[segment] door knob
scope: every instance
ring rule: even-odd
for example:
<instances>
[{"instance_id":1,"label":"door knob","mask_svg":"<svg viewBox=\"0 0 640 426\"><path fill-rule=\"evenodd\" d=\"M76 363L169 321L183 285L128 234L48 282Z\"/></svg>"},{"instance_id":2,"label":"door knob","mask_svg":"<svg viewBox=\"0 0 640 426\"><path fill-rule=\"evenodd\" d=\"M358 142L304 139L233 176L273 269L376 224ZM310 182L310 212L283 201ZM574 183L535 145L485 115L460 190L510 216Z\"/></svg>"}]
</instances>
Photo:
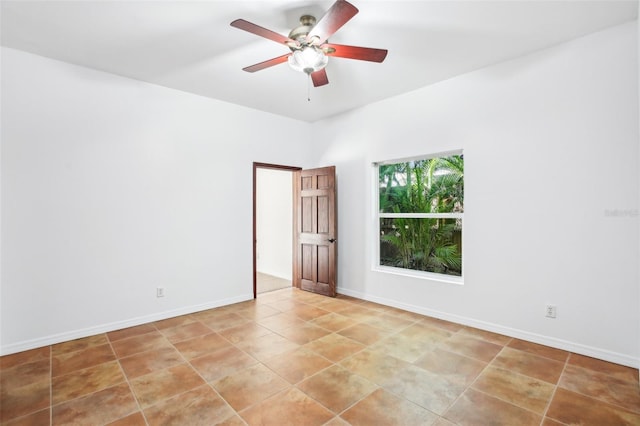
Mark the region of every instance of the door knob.
<instances>
[{"instance_id":1,"label":"door knob","mask_svg":"<svg viewBox=\"0 0 640 426\"><path fill-rule=\"evenodd\" d=\"M331 243L333 243L337 240L333 238L331 238L327 240Z\"/></svg>"}]
</instances>

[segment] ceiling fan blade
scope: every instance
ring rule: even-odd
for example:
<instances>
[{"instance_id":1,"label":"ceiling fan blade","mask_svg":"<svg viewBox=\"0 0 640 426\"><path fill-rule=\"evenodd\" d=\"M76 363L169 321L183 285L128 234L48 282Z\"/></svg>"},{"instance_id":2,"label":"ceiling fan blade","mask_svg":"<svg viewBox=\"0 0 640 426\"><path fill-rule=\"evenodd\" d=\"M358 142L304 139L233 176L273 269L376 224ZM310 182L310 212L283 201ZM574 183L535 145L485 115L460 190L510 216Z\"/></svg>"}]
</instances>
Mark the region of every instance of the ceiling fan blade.
<instances>
[{"instance_id":1,"label":"ceiling fan blade","mask_svg":"<svg viewBox=\"0 0 640 426\"><path fill-rule=\"evenodd\" d=\"M375 62L383 62L388 52L386 49L380 49L334 44L325 44L320 47L327 52L325 55L345 58Z\"/></svg>"},{"instance_id":2,"label":"ceiling fan blade","mask_svg":"<svg viewBox=\"0 0 640 426\"><path fill-rule=\"evenodd\" d=\"M322 44L347 22L358 13L358 9L356 7L344 0L337 0L332 6L317 23L310 32L308 36L309 38L316 37L319 39L319 44Z\"/></svg>"},{"instance_id":3,"label":"ceiling fan blade","mask_svg":"<svg viewBox=\"0 0 640 426\"><path fill-rule=\"evenodd\" d=\"M326 73L326 69L321 69L321 70L311 73L311 77L314 87L317 87L325 85L329 83L328 78Z\"/></svg>"},{"instance_id":4,"label":"ceiling fan blade","mask_svg":"<svg viewBox=\"0 0 640 426\"><path fill-rule=\"evenodd\" d=\"M247 21L243 19L238 19L233 21L230 25L233 27L243 30L279 43L286 44L291 43L298 44L295 41L285 36L252 23Z\"/></svg>"},{"instance_id":5,"label":"ceiling fan blade","mask_svg":"<svg viewBox=\"0 0 640 426\"><path fill-rule=\"evenodd\" d=\"M287 61L291 53L284 55L267 60L247 67L243 68L243 70L252 73L267 68L274 66Z\"/></svg>"}]
</instances>

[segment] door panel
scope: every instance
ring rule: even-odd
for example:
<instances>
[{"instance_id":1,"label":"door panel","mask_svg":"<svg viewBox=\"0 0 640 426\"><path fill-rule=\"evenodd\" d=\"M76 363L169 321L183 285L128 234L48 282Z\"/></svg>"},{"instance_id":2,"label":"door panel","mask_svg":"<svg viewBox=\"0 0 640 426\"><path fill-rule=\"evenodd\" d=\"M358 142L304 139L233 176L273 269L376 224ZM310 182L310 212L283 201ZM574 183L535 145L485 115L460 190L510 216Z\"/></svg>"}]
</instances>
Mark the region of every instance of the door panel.
<instances>
[{"instance_id":1,"label":"door panel","mask_svg":"<svg viewBox=\"0 0 640 426\"><path fill-rule=\"evenodd\" d=\"M337 249L336 244L337 234L335 194L335 166L294 172L294 220L295 224L294 251L294 285L301 289L333 297L336 293L336 263Z\"/></svg>"},{"instance_id":2,"label":"door panel","mask_svg":"<svg viewBox=\"0 0 640 426\"><path fill-rule=\"evenodd\" d=\"M320 234L329 234L329 218L327 213L329 206L329 202L328 197L318 197L317 202L318 206L317 207L318 216L317 219L318 224L317 231Z\"/></svg>"},{"instance_id":3,"label":"door panel","mask_svg":"<svg viewBox=\"0 0 640 426\"><path fill-rule=\"evenodd\" d=\"M329 283L329 250L327 246L318 246L317 251L318 249L318 277L317 281L321 283Z\"/></svg>"},{"instance_id":4,"label":"door panel","mask_svg":"<svg viewBox=\"0 0 640 426\"><path fill-rule=\"evenodd\" d=\"M302 207L301 205L302 213L301 219L302 221L302 232L309 233L313 232L313 201L312 197L302 197Z\"/></svg>"},{"instance_id":5,"label":"door panel","mask_svg":"<svg viewBox=\"0 0 640 426\"><path fill-rule=\"evenodd\" d=\"M312 267L313 261L313 255L312 255L314 248L312 245L304 244L301 247L302 273L301 278L305 280L313 280L313 265Z\"/></svg>"}]
</instances>

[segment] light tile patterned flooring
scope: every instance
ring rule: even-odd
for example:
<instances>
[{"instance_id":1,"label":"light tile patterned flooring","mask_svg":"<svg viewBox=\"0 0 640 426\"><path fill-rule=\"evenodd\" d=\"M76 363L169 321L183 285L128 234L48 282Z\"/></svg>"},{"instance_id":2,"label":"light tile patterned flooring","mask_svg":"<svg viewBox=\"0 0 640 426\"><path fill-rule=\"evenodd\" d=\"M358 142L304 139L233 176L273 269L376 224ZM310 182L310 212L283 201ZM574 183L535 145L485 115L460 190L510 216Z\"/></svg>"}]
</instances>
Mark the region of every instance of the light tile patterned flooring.
<instances>
[{"instance_id":1,"label":"light tile patterned flooring","mask_svg":"<svg viewBox=\"0 0 640 426\"><path fill-rule=\"evenodd\" d=\"M0 418L1 425L278 425L438 425L544 425L640 425L640 398L638 370L348 297L326 298L292 288L264 294L255 300L37 349L0 358L1 399Z\"/></svg>"}]
</instances>

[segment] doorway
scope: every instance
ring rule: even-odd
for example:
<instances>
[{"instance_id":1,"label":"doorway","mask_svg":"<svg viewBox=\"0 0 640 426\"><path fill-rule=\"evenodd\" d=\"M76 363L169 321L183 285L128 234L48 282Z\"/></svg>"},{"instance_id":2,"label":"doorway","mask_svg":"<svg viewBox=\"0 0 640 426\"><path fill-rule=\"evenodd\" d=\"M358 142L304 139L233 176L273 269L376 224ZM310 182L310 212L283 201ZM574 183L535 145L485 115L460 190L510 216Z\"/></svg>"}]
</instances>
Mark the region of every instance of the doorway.
<instances>
[{"instance_id":1,"label":"doorway","mask_svg":"<svg viewBox=\"0 0 640 426\"><path fill-rule=\"evenodd\" d=\"M253 162L253 283L254 299L259 294L292 286L293 256L293 172L302 168L296 167Z\"/></svg>"}]
</instances>

